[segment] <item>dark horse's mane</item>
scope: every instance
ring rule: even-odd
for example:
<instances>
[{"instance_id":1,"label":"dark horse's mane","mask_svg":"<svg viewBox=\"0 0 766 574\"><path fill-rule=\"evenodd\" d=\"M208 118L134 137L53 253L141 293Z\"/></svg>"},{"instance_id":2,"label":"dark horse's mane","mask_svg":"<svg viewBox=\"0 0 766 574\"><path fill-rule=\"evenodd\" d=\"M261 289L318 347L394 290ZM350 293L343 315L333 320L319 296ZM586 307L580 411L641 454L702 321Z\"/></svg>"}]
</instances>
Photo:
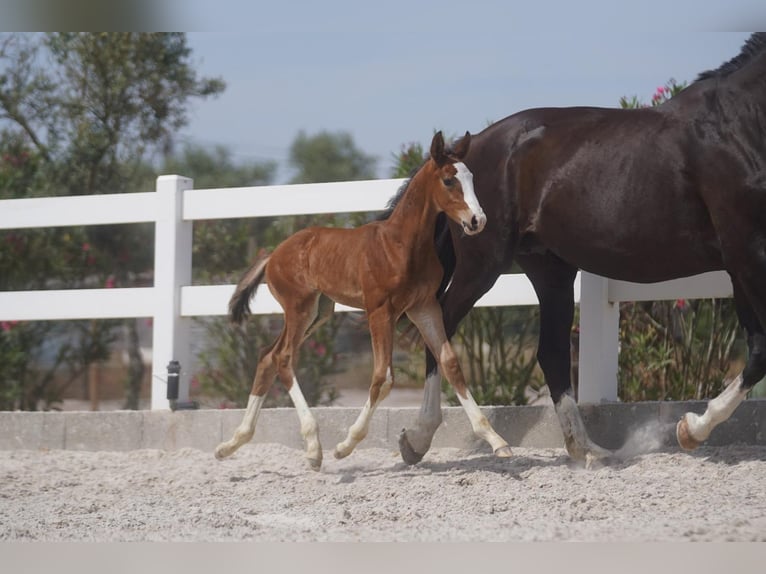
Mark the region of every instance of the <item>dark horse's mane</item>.
<instances>
[{"instance_id":1,"label":"dark horse's mane","mask_svg":"<svg viewBox=\"0 0 766 574\"><path fill-rule=\"evenodd\" d=\"M740 69L750 62L756 56L766 51L766 33L761 32L757 33L753 33L746 41L739 54L716 69L707 71L700 73L696 81L699 81L712 78L723 78Z\"/></svg>"}]
</instances>

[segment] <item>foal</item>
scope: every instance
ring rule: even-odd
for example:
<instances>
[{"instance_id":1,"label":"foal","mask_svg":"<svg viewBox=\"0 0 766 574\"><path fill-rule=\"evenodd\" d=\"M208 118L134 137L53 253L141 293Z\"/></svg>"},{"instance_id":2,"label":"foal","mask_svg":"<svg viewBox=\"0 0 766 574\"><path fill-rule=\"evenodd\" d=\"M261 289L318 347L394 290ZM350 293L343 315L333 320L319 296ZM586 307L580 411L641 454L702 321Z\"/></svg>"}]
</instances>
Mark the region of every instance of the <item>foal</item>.
<instances>
[{"instance_id":1,"label":"foal","mask_svg":"<svg viewBox=\"0 0 766 574\"><path fill-rule=\"evenodd\" d=\"M408 183L404 193L389 217L354 229L310 227L294 234L279 245L272 254L254 264L239 282L229 306L231 321L241 324L249 311L249 301L264 278L275 298L284 310L284 328L274 343L262 350L244 418L231 439L216 448L215 455L218 460L228 456L253 437L258 413L276 375L288 391L298 414L310 466L317 471L321 467L322 455L317 424L302 394L293 371L300 345L333 314L335 302L364 310L368 318L374 361L372 380L366 404L344 440L335 447L335 458L346 457L367 434L371 416L380 402L387 396L394 382L392 364L394 330L397 320L405 313L417 328L459 397L476 434L488 442L498 456L510 456L509 446L493 429L474 401L467 387L457 358L445 335L441 310L435 295L444 274L434 246L434 233L437 215L442 212L459 224L467 235L477 234L485 227L486 217L474 194L472 174L461 161L470 146L470 134L466 134L452 150L446 150L442 134L438 132L431 142L430 157Z\"/></svg>"}]
</instances>

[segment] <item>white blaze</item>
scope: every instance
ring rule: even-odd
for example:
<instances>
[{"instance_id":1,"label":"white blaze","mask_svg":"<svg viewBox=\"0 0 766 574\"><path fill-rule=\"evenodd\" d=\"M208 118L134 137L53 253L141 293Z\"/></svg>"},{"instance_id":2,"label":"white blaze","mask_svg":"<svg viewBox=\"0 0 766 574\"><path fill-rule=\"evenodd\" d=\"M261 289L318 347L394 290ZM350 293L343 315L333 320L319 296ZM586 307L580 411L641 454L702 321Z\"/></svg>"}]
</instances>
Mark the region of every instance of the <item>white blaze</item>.
<instances>
[{"instance_id":1,"label":"white blaze","mask_svg":"<svg viewBox=\"0 0 766 574\"><path fill-rule=\"evenodd\" d=\"M473 174L464 163L458 162L454 164L457 171L456 176L462 187L464 199L468 207L478 219L485 217L484 213L475 194L473 182Z\"/></svg>"}]
</instances>

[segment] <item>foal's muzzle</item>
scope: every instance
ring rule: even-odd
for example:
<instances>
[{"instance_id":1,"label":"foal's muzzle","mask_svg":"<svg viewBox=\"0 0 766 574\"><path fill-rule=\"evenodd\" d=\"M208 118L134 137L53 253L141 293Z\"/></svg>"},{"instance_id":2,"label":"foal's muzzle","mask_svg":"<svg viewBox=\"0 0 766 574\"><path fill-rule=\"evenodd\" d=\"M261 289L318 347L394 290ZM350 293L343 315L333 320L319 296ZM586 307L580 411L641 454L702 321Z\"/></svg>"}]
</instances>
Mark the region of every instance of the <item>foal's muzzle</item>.
<instances>
[{"instance_id":1,"label":"foal's muzzle","mask_svg":"<svg viewBox=\"0 0 766 574\"><path fill-rule=\"evenodd\" d=\"M487 219L484 213L480 213L479 215L473 215L469 221L462 220L462 225L464 232L468 235L473 235L477 234L482 231L485 226Z\"/></svg>"}]
</instances>

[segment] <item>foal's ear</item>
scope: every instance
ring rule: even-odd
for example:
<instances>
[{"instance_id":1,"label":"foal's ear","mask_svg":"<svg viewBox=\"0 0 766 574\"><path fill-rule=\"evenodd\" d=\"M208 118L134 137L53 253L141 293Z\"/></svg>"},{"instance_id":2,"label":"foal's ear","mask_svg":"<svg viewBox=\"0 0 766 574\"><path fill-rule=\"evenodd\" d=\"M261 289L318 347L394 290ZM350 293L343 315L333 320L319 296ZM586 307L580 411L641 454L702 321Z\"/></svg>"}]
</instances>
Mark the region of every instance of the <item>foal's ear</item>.
<instances>
[{"instance_id":1,"label":"foal's ear","mask_svg":"<svg viewBox=\"0 0 766 574\"><path fill-rule=\"evenodd\" d=\"M434 162L439 166L441 166L448 161L448 159L445 153L445 149L444 139L441 131L438 131L433 137L430 150L430 155Z\"/></svg>"},{"instance_id":2,"label":"foal's ear","mask_svg":"<svg viewBox=\"0 0 766 574\"><path fill-rule=\"evenodd\" d=\"M458 159L458 160L462 160L466 155L468 151L470 144L471 140L471 136L470 132L466 131L465 135L454 145L452 151L452 155Z\"/></svg>"}]
</instances>

